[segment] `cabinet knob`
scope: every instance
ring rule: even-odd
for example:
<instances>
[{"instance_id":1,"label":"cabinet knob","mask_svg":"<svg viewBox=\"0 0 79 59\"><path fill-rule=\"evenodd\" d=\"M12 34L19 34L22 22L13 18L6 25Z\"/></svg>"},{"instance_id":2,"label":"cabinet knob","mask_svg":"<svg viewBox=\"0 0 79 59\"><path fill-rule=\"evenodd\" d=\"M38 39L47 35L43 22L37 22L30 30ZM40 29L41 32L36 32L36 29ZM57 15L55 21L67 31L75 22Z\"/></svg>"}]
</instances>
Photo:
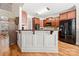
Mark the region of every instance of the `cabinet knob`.
<instances>
[{"instance_id":1,"label":"cabinet knob","mask_svg":"<svg viewBox=\"0 0 79 59\"><path fill-rule=\"evenodd\" d=\"M51 36L53 32L54 31L50 31Z\"/></svg>"},{"instance_id":2,"label":"cabinet knob","mask_svg":"<svg viewBox=\"0 0 79 59\"><path fill-rule=\"evenodd\" d=\"M35 34L35 31L33 31L33 34Z\"/></svg>"}]
</instances>

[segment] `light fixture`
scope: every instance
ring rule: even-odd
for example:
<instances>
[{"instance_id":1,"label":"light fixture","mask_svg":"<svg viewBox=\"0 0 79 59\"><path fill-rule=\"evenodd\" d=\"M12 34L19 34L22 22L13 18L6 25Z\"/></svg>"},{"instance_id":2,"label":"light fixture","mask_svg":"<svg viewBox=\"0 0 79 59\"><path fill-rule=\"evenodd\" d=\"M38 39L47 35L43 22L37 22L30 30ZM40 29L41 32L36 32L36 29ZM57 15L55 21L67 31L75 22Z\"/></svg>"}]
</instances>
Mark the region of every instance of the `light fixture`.
<instances>
[{"instance_id":1,"label":"light fixture","mask_svg":"<svg viewBox=\"0 0 79 59\"><path fill-rule=\"evenodd\" d=\"M38 13L36 14L40 15L45 13L49 11L51 9L47 7L42 9L36 12Z\"/></svg>"}]
</instances>

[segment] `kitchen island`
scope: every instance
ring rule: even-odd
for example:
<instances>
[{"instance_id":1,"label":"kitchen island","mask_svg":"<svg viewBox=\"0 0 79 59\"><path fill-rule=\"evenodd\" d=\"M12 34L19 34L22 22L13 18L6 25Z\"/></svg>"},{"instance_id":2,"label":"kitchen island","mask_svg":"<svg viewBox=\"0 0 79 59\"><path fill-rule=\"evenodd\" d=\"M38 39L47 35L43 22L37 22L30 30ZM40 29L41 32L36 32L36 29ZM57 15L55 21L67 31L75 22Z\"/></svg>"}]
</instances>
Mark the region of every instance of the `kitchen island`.
<instances>
[{"instance_id":1,"label":"kitchen island","mask_svg":"<svg viewBox=\"0 0 79 59\"><path fill-rule=\"evenodd\" d=\"M46 30L34 30L36 31L28 30L18 30L18 41L17 42L19 47L22 53L23 52L54 52L52 53L56 52L54 53L58 52L58 30L52 30L54 31Z\"/></svg>"}]
</instances>

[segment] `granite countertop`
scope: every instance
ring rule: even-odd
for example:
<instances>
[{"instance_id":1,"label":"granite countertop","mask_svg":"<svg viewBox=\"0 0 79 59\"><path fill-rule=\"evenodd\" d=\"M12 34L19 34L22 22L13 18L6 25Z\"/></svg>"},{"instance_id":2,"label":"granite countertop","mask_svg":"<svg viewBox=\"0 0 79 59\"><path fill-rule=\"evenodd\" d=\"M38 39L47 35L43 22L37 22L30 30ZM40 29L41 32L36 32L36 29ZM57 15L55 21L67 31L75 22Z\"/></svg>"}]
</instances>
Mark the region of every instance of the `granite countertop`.
<instances>
[{"instance_id":1,"label":"granite countertop","mask_svg":"<svg viewBox=\"0 0 79 59\"><path fill-rule=\"evenodd\" d=\"M47 27L45 27L45 28L37 30L28 29L24 30L16 30L19 31L59 31L59 28L55 28L51 27L53 28Z\"/></svg>"},{"instance_id":2,"label":"granite countertop","mask_svg":"<svg viewBox=\"0 0 79 59\"><path fill-rule=\"evenodd\" d=\"M16 30L19 31L60 31L58 30Z\"/></svg>"},{"instance_id":3,"label":"granite countertop","mask_svg":"<svg viewBox=\"0 0 79 59\"><path fill-rule=\"evenodd\" d=\"M47 29L43 29L37 30L28 29L26 30L16 30L19 31L59 31L59 29L49 29L45 30Z\"/></svg>"}]
</instances>

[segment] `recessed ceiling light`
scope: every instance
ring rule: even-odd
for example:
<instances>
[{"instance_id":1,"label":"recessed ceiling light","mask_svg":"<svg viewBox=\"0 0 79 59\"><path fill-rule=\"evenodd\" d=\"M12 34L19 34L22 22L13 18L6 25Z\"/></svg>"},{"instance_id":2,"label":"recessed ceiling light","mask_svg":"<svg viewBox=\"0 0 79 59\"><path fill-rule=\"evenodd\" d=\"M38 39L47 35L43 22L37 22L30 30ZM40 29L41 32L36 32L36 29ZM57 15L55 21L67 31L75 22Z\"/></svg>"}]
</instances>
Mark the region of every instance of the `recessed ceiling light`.
<instances>
[{"instance_id":1,"label":"recessed ceiling light","mask_svg":"<svg viewBox=\"0 0 79 59\"><path fill-rule=\"evenodd\" d=\"M47 7L47 10L49 10L51 9Z\"/></svg>"}]
</instances>

